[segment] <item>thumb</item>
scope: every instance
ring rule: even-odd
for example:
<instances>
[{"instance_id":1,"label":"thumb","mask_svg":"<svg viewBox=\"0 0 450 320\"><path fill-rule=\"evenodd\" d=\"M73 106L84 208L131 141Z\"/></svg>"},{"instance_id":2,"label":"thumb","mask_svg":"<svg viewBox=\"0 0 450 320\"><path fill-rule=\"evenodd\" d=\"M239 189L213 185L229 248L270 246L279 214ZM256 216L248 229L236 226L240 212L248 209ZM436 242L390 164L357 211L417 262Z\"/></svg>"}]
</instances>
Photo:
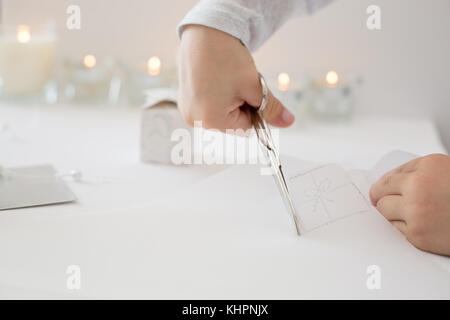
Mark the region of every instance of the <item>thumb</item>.
<instances>
[{"instance_id":1,"label":"thumb","mask_svg":"<svg viewBox=\"0 0 450 320\"><path fill-rule=\"evenodd\" d=\"M278 127L288 127L294 122L295 118L293 114L274 96L270 90L268 96L268 101L265 109L263 112L264 117L269 124Z\"/></svg>"}]
</instances>

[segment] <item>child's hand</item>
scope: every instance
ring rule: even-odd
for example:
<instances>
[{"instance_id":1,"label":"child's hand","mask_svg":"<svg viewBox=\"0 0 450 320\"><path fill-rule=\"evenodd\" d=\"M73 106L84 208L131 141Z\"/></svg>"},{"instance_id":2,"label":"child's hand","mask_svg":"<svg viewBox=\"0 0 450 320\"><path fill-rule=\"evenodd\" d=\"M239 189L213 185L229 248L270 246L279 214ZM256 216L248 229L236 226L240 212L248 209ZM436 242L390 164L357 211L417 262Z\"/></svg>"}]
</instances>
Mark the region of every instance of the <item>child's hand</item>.
<instances>
[{"instance_id":1,"label":"child's hand","mask_svg":"<svg viewBox=\"0 0 450 320\"><path fill-rule=\"evenodd\" d=\"M222 130L231 129L247 129L251 127L251 122L248 112L243 111L240 107L246 105L259 107L262 100L262 90L257 70L251 55L245 46L236 38L226 33L207 27L196 25L192 25L185 28L182 35L180 61L180 87L179 108L187 124L193 125L194 121L201 120L204 128L213 128ZM293 123L295 117L269 92L268 103L263 115L270 124L281 127L286 127Z\"/></svg>"},{"instance_id":2,"label":"child's hand","mask_svg":"<svg viewBox=\"0 0 450 320\"><path fill-rule=\"evenodd\" d=\"M423 250L450 256L450 156L438 154L434 154L415 159L386 174L372 186L370 194L372 202L381 214L387 218L396 228L402 232L413 245Z\"/></svg>"}]
</instances>

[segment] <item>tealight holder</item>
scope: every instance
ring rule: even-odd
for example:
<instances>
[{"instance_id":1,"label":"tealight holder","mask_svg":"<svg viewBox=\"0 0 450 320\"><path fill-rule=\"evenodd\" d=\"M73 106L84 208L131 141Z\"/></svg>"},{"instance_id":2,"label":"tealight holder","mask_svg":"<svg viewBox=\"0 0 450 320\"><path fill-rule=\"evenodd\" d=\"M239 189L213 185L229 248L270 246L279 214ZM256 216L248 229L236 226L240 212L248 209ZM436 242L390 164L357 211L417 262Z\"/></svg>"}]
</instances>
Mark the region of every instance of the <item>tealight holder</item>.
<instances>
[{"instance_id":1,"label":"tealight holder","mask_svg":"<svg viewBox=\"0 0 450 320\"><path fill-rule=\"evenodd\" d=\"M146 91L150 89L167 88L177 88L177 70L175 65L164 65L158 57L155 56L148 59L146 63L142 63L136 66L126 68L127 80L127 88L129 103L134 106L142 106L146 101Z\"/></svg>"},{"instance_id":2,"label":"tealight holder","mask_svg":"<svg viewBox=\"0 0 450 320\"><path fill-rule=\"evenodd\" d=\"M305 97L311 114L315 119L332 121L337 120L348 120L354 112L355 106L355 91L362 83L362 77L357 77L349 81L341 81L336 72L330 70L324 80L311 81L306 91Z\"/></svg>"},{"instance_id":3,"label":"tealight holder","mask_svg":"<svg viewBox=\"0 0 450 320\"><path fill-rule=\"evenodd\" d=\"M293 80L289 74L285 72L280 72L277 77L270 77L268 81L272 94L286 107L293 113L296 119L294 123L294 127L298 127L302 125L306 120L307 116L307 108L303 101L304 100L303 96L304 94L303 89L304 85L302 83L298 78Z\"/></svg>"},{"instance_id":4,"label":"tealight holder","mask_svg":"<svg viewBox=\"0 0 450 320\"><path fill-rule=\"evenodd\" d=\"M97 58L91 54L86 54L84 58L77 61L64 61L64 82L63 86L65 99L71 102L79 104L115 104L119 100L122 84L119 65L112 57L106 57L97 63Z\"/></svg>"},{"instance_id":5,"label":"tealight holder","mask_svg":"<svg viewBox=\"0 0 450 320\"><path fill-rule=\"evenodd\" d=\"M44 97L45 90L52 78L57 42L57 37L53 23L38 25L0 25L0 97L9 101L19 101Z\"/></svg>"}]
</instances>

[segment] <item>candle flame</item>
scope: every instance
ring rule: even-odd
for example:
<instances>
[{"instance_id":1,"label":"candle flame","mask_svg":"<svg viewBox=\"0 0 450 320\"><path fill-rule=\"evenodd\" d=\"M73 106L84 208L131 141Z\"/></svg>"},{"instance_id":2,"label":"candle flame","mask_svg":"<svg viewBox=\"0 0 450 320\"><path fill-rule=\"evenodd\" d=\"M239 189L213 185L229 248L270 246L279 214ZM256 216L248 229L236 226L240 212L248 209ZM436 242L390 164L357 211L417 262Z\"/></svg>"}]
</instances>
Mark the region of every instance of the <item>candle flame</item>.
<instances>
[{"instance_id":1,"label":"candle flame","mask_svg":"<svg viewBox=\"0 0 450 320\"><path fill-rule=\"evenodd\" d=\"M161 70L161 61L159 57L155 56L152 56L147 62L147 70L149 74L154 76L159 74Z\"/></svg>"},{"instance_id":2,"label":"candle flame","mask_svg":"<svg viewBox=\"0 0 450 320\"><path fill-rule=\"evenodd\" d=\"M338 84L339 80L339 77L336 71L330 70L332 71L327 72L326 77L326 82L329 87L334 87Z\"/></svg>"},{"instance_id":3,"label":"candle flame","mask_svg":"<svg viewBox=\"0 0 450 320\"><path fill-rule=\"evenodd\" d=\"M17 41L20 43L27 43L30 41L31 37L30 30L29 26L25 25L19 25L17 29Z\"/></svg>"},{"instance_id":4,"label":"candle flame","mask_svg":"<svg viewBox=\"0 0 450 320\"><path fill-rule=\"evenodd\" d=\"M93 55L89 54L85 56L83 60L84 66L87 68L94 68L96 65L96 57Z\"/></svg>"},{"instance_id":5,"label":"candle flame","mask_svg":"<svg viewBox=\"0 0 450 320\"><path fill-rule=\"evenodd\" d=\"M287 73L283 72L278 75L278 89L282 91L286 91L289 89L290 81L290 77Z\"/></svg>"}]
</instances>

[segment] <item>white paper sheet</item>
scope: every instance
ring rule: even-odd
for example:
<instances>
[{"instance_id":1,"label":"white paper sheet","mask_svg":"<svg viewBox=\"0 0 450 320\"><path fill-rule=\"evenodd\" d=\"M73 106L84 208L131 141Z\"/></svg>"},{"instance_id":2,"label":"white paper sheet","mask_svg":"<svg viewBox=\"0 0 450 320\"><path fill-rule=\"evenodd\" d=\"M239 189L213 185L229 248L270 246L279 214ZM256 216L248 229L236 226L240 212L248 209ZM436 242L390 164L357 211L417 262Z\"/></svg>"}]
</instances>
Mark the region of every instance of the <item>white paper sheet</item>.
<instances>
[{"instance_id":1,"label":"white paper sheet","mask_svg":"<svg viewBox=\"0 0 450 320\"><path fill-rule=\"evenodd\" d=\"M44 290L46 295L57 295L73 297L209 299L246 299L357 298L363 299L416 298L450 298L450 274L432 261L429 255L415 248L375 210L347 216L298 237L290 217L287 213L272 177L260 175L260 167L240 165L230 168L179 194L159 199L149 207L120 209L106 216L102 214L64 216L0 215L0 296L8 296L2 289L2 284L18 288L30 288L38 292ZM81 291L68 291L66 268L70 265L79 265L83 274ZM370 265L378 265L381 271L381 290L369 290L366 284L368 277L367 270ZM286 164L287 171L304 170L315 166L298 160ZM350 177L359 176L358 185L368 184L365 177L358 173L351 173Z\"/></svg>"}]
</instances>

